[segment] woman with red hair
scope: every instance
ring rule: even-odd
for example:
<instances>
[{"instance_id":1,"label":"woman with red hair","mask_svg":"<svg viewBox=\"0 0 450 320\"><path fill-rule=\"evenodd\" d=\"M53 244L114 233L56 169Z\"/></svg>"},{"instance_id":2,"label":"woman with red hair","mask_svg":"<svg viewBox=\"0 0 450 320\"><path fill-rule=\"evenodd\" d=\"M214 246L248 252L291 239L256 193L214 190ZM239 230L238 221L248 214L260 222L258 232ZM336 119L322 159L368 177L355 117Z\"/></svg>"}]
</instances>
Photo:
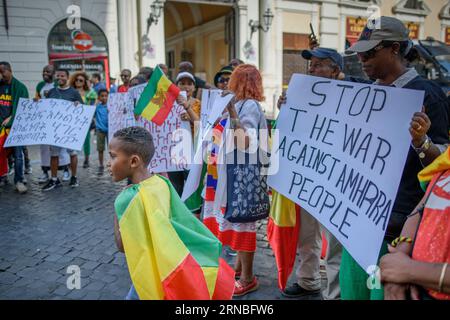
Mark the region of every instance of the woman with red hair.
<instances>
[{"instance_id":1,"label":"woman with red hair","mask_svg":"<svg viewBox=\"0 0 450 320\"><path fill-rule=\"evenodd\" d=\"M249 157L255 154L260 154L261 143L268 143L258 137L257 132L268 128L265 116L258 102L264 100L261 75L258 70L252 65L244 64L236 68L232 73L229 84L229 90L235 95L213 129L212 146L208 152L206 187L204 194L205 200L203 210L203 220L205 224L217 237L223 244L238 252L235 264L236 278L234 296L241 296L258 289L258 282L253 273L253 262L256 249L256 222L234 223L225 219L224 215L227 209L227 164L233 164L234 158L241 159L247 153ZM236 139L232 149L225 150L225 146L230 146L229 137ZM258 176L250 179L259 179Z\"/></svg>"}]
</instances>

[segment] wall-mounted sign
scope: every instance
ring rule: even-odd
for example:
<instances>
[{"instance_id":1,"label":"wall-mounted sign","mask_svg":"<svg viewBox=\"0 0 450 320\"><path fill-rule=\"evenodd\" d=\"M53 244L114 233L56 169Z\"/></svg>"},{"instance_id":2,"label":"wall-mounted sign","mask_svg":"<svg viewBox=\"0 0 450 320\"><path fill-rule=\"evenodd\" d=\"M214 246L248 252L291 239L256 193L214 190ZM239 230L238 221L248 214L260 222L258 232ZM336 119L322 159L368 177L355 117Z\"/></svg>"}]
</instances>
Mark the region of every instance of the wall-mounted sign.
<instances>
[{"instance_id":1,"label":"wall-mounted sign","mask_svg":"<svg viewBox=\"0 0 450 320\"><path fill-rule=\"evenodd\" d=\"M72 32L73 45L77 50L82 51L89 51L93 46L93 41L92 37L88 34L82 31L78 30Z\"/></svg>"},{"instance_id":2,"label":"wall-mounted sign","mask_svg":"<svg viewBox=\"0 0 450 320\"><path fill-rule=\"evenodd\" d=\"M420 25L419 23L409 22L404 25L409 29L410 33L409 35L410 39L415 40L419 39L420 29Z\"/></svg>"},{"instance_id":3,"label":"wall-mounted sign","mask_svg":"<svg viewBox=\"0 0 450 320\"><path fill-rule=\"evenodd\" d=\"M355 43L358 39L365 26L367 22L367 18L355 17L347 17L346 20L346 38L347 42L351 45Z\"/></svg>"}]
</instances>

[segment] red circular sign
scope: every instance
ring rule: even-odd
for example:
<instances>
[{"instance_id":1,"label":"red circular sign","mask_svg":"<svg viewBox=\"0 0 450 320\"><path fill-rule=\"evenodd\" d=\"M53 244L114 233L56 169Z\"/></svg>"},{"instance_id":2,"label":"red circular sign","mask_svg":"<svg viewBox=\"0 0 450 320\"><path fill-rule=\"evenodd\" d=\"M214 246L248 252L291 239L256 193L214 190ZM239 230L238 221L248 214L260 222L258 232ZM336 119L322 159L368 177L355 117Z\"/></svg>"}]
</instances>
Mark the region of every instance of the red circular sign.
<instances>
[{"instance_id":1,"label":"red circular sign","mask_svg":"<svg viewBox=\"0 0 450 320\"><path fill-rule=\"evenodd\" d=\"M88 34L83 32L78 32L73 38L73 44L76 49L82 51L87 51L92 48L93 44L93 40L92 39Z\"/></svg>"}]
</instances>

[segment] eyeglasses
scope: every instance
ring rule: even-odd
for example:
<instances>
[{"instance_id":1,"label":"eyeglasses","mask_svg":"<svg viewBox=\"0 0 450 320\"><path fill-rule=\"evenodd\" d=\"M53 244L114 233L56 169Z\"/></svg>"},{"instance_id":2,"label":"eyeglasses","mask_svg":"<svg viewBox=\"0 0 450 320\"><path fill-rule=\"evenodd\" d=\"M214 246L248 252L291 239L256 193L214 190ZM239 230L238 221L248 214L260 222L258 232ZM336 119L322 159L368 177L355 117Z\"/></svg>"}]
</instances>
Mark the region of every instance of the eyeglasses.
<instances>
[{"instance_id":1,"label":"eyeglasses","mask_svg":"<svg viewBox=\"0 0 450 320\"><path fill-rule=\"evenodd\" d=\"M218 82L221 83L228 83L229 82L229 78L221 78L223 77L219 78Z\"/></svg>"},{"instance_id":2,"label":"eyeglasses","mask_svg":"<svg viewBox=\"0 0 450 320\"><path fill-rule=\"evenodd\" d=\"M357 53L360 58L366 60L368 60L374 58L377 52L386 47L387 47L387 45L381 44L377 46L370 50L365 52L361 52Z\"/></svg>"},{"instance_id":3,"label":"eyeglasses","mask_svg":"<svg viewBox=\"0 0 450 320\"><path fill-rule=\"evenodd\" d=\"M76 78L76 82L84 82L86 81L82 78L78 78L77 80Z\"/></svg>"}]
</instances>

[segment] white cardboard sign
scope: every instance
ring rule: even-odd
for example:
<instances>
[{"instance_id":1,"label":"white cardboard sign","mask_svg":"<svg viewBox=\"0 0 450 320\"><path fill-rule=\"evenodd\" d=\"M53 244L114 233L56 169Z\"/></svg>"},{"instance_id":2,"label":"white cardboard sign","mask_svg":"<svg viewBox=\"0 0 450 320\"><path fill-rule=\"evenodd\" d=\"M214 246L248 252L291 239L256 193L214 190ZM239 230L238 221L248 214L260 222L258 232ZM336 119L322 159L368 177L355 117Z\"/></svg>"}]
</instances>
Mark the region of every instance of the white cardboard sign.
<instances>
[{"instance_id":1,"label":"white cardboard sign","mask_svg":"<svg viewBox=\"0 0 450 320\"><path fill-rule=\"evenodd\" d=\"M303 75L293 74L287 92L287 102L282 108L278 119L276 132L273 140L271 161L279 170L268 177L268 184L282 194L298 204L310 213L336 237L363 269L370 273L376 263L396 196L411 140L408 128L414 112L421 111L425 92L412 90L331 80Z\"/></svg>"}]
</instances>

